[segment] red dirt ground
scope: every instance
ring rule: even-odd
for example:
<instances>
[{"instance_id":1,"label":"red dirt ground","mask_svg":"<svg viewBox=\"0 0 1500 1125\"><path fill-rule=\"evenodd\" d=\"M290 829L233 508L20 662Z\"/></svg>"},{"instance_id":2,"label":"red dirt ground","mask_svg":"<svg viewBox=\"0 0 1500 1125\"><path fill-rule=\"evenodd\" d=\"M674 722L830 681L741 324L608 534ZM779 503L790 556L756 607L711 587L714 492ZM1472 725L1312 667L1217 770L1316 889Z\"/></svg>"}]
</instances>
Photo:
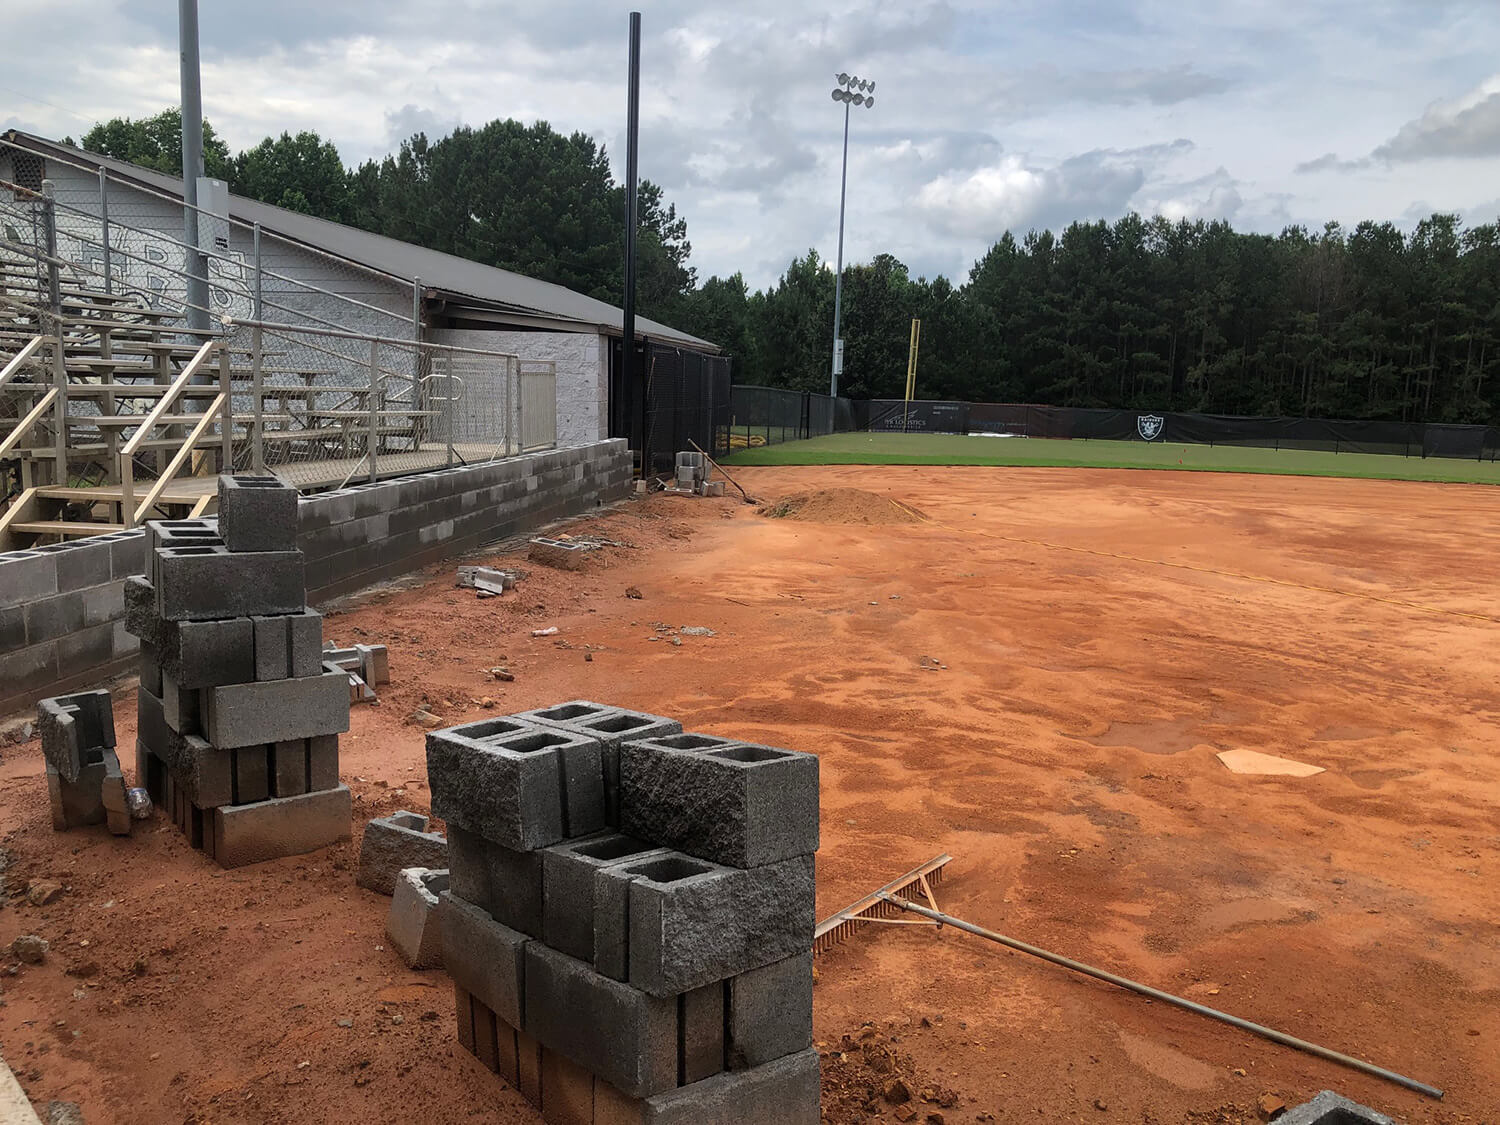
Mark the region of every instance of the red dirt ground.
<instances>
[{"instance_id":1,"label":"red dirt ground","mask_svg":"<svg viewBox=\"0 0 1500 1125\"><path fill-rule=\"evenodd\" d=\"M1296 1103L1328 1087L1415 1124L1500 1123L1500 688L1494 560L1500 549L1500 490L1476 486L1062 469L749 469L737 475L762 500L810 488L860 486L916 505L932 523L851 527L764 519L740 502L654 497L576 526L626 542L581 576L533 568L514 594L484 602L451 586L452 565L329 616L329 638L387 642L395 681L378 706L356 709L342 759L359 823L399 807L427 809L422 732L403 720L422 703L448 723L583 696L679 717L692 728L812 751L823 757L823 844L818 863L820 917L941 851L955 856L938 900L970 920L1447 1087L1441 1104L950 931L873 927L818 961L815 1034L826 1056L825 1113L832 1122L897 1119L862 1093L873 1048L890 1046L913 1082L951 1089L946 1122L1250 1122L1264 1093ZM0 845L12 858L0 942L34 931L53 943L47 963L0 977L0 1048L33 1099L81 1101L89 1123L538 1120L454 1042L447 977L406 971L382 937L386 901L353 885L357 840L328 852L224 873L157 819L123 842L96 831L51 831L36 743L4 749L0 769ZM1234 776L1212 755L1238 746L1326 766L1307 779ZM17 892L43 878L70 888L54 905L30 907ZM133 695L127 686L116 709L121 746L132 745ZM654 623L716 629L673 646ZM515 671L514 684L489 678L496 664Z\"/></svg>"}]
</instances>

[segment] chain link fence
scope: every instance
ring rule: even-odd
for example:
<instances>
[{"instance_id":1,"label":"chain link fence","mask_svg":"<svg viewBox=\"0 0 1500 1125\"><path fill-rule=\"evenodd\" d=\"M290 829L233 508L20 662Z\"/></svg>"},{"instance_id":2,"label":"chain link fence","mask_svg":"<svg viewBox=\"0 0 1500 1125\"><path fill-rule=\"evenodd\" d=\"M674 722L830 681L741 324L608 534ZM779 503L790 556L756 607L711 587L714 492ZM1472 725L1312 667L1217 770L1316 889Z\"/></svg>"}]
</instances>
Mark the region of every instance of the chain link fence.
<instances>
[{"instance_id":1,"label":"chain link fence","mask_svg":"<svg viewBox=\"0 0 1500 1125\"><path fill-rule=\"evenodd\" d=\"M522 361L515 354L421 342L417 285L398 312L403 282L291 244L229 222L207 230L207 298L197 304L189 299L188 246L168 232L173 213L181 234L182 202L132 189L113 193L102 175L89 184L65 176L38 188L0 178L0 368L36 334L63 335L66 370L47 441L66 431L71 483L88 457L98 457L81 484L117 478L112 451L136 433L107 395L77 390L87 384L171 385L204 340L222 340L227 350L203 382L226 380L233 467L276 472L301 487L314 488L514 455L556 445L556 371L552 363ZM27 407L23 395L0 393L0 441ZM343 271L340 294L293 275L311 259L325 281L331 268ZM187 433L192 418L164 428L169 439ZM26 389L34 380L14 372L9 392ZM165 457L142 457L139 469L156 472ZM77 204L91 185L96 214ZM13 151L0 169L18 170ZM250 255L235 246L249 234Z\"/></svg>"}]
</instances>

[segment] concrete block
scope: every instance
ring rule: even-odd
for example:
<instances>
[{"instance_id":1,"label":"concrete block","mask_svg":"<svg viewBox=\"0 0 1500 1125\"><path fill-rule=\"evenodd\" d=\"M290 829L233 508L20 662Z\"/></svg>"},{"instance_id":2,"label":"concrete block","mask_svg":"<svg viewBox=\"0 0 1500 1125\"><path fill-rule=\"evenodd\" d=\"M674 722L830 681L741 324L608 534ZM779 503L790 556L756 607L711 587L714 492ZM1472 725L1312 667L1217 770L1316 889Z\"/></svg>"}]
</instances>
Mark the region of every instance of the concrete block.
<instances>
[{"instance_id":1,"label":"concrete block","mask_svg":"<svg viewBox=\"0 0 1500 1125\"><path fill-rule=\"evenodd\" d=\"M676 998L655 997L601 975L585 963L532 941L525 947L525 1030L543 1046L590 1070L631 1097L643 1098L678 1086L678 1006Z\"/></svg>"},{"instance_id":2,"label":"concrete block","mask_svg":"<svg viewBox=\"0 0 1500 1125\"><path fill-rule=\"evenodd\" d=\"M725 1070L725 1018L726 990L723 982L717 981L684 993L679 998L679 1084L684 1085L700 1081Z\"/></svg>"},{"instance_id":3,"label":"concrete block","mask_svg":"<svg viewBox=\"0 0 1500 1125\"><path fill-rule=\"evenodd\" d=\"M439 921L442 937L442 953L445 969L454 982L512 1026L519 1028L527 1026L524 1020L526 959L524 950L534 942L526 935L497 923L480 908L457 897L450 890L439 893Z\"/></svg>"},{"instance_id":4,"label":"concrete block","mask_svg":"<svg viewBox=\"0 0 1500 1125\"><path fill-rule=\"evenodd\" d=\"M542 853L538 851L518 851L486 840L454 824L449 824L448 863L451 876L451 888L457 896L483 909L502 925L536 938L543 937L544 874Z\"/></svg>"},{"instance_id":5,"label":"concrete block","mask_svg":"<svg viewBox=\"0 0 1500 1125\"><path fill-rule=\"evenodd\" d=\"M618 833L605 833L556 845L541 851L543 904L541 937L552 948L591 963L595 960L595 919L594 902L595 874L600 869L637 859L653 850L652 845Z\"/></svg>"},{"instance_id":6,"label":"concrete block","mask_svg":"<svg viewBox=\"0 0 1500 1125\"><path fill-rule=\"evenodd\" d=\"M126 579L123 585L124 621L126 630L144 643L150 644L165 652L167 648L163 621L157 616L155 588L145 577L136 576Z\"/></svg>"},{"instance_id":7,"label":"concrete block","mask_svg":"<svg viewBox=\"0 0 1500 1125\"><path fill-rule=\"evenodd\" d=\"M174 782L186 798L200 810L205 810L233 804L235 797L235 772L234 751L217 749L197 736L189 735L183 739L183 748L170 768Z\"/></svg>"},{"instance_id":8,"label":"concrete block","mask_svg":"<svg viewBox=\"0 0 1500 1125\"><path fill-rule=\"evenodd\" d=\"M105 821L111 834L118 836L127 836L131 834L132 821L127 796L127 786L117 754L108 750L104 755L105 772L102 779L100 795L105 812Z\"/></svg>"},{"instance_id":9,"label":"concrete block","mask_svg":"<svg viewBox=\"0 0 1500 1125\"><path fill-rule=\"evenodd\" d=\"M446 871L448 867L448 845L443 836L427 831L428 817L402 809L385 817L370 819L363 833L356 883L380 894L393 894L399 873L406 869L417 868Z\"/></svg>"},{"instance_id":10,"label":"concrete block","mask_svg":"<svg viewBox=\"0 0 1500 1125\"><path fill-rule=\"evenodd\" d=\"M604 868L595 874L596 955L612 953L620 928L629 927L624 942L629 957L628 982L657 996L673 995L810 950L814 923L814 863L810 855L748 870L724 867L675 852ZM622 897L618 882L628 884L625 919L618 912Z\"/></svg>"},{"instance_id":11,"label":"concrete block","mask_svg":"<svg viewBox=\"0 0 1500 1125\"><path fill-rule=\"evenodd\" d=\"M459 985L455 984L455 1001L457 1032L460 1043L467 1050L473 1053L475 1049L472 996Z\"/></svg>"},{"instance_id":12,"label":"concrete block","mask_svg":"<svg viewBox=\"0 0 1500 1125\"><path fill-rule=\"evenodd\" d=\"M76 782L85 765L100 760L97 755L90 756L89 751L112 748L116 745L111 698L108 691L98 690L40 700L37 711L37 725L45 759L64 781Z\"/></svg>"},{"instance_id":13,"label":"concrete block","mask_svg":"<svg viewBox=\"0 0 1500 1125\"><path fill-rule=\"evenodd\" d=\"M187 621L162 624L165 641L163 667L176 681L179 688L194 689L255 681L253 624L250 619L241 617L217 621Z\"/></svg>"},{"instance_id":14,"label":"concrete block","mask_svg":"<svg viewBox=\"0 0 1500 1125\"><path fill-rule=\"evenodd\" d=\"M241 747L228 752L232 755L234 778L234 804L248 804L266 800L271 796L271 782L268 747L264 746Z\"/></svg>"},{"instance_id":15,"label":"concrete block","mask_svg":"<svg viewBox=\"0 0 1500 1125\"><path fill-rule=\"evenodd\" d=\"M499 1071L498 1053L498 1034L497 1019L494 1013L483 1004L471 998L473 1048L473 1052L479 1061L492 1071Z\"/></svg>"},{"instance_id":16,"label":"concrete block","mask_svg":"<svg viewBox=\"0 0 1500 1125\"><path fill-rule=\"evenodd\" d=\"M109 545L92 539L69 543L69 549L56 553L57 587L59 593L81 590L109 583L112 579Z\"/></svg>"},{"instance_id":17,"label":"concrete block","mask_svg":"<svg viewBox=\"0 0 1500 1125\"><path fill-rule=\"evenodd\" d=\"M594 1125L706 1125L710 1123L732 1123L736 1125L818 1125L820 1118L820 1064L816 1050L809 1049L746 1071L722 1074L643 1100L632 1099L603 1081L595 1082Z\"/></svg>"},{"instance_id":18,"label":"concrete block","mask_svg":"<svg viewBox=\"0 0 1500 1125\"><path fill-rule=\"evenodd\" d=\"M181 736L203 734L203 723L201 691L180 688L175 678L170 672L164 671L162 677L162 701L164 718L169 728Z\"/></svg>"},{"instance_id":19,"label":"concrete block","mask_svg":"<svg viewBox=\"0 0 1500 1125\"><path fill-rule=\"evenodd\" d=\"M143 528L129 531L118 532L105 537L110 543L112 579L119 580L144 573L146 564L146 535Z\"/></svg>"},{"instance_id":20,"label":"concrete block","mask_svg":"<svg viewBox=\"0 0 1500 1125\"><path fill-rule=\"evenodd\" d=\"M629 834L718 863L740 867L754 867L816 852L819 840L819 760L813 755L748 744L702 748L683 746L695 736L681 735L626 744L621 751L621 828Z\"/></svg>"},{"instance_id":21,"label":"concrete block","mask_svg":"<svg viewBox=\"0 0 1500 1125\"><path fill-rule=\"evenodd\" d=\"M568 837L590 834L604 827L604 801L601 750L597 742L562 731L542 728L504 717L430 733L427 737L427 755L433 814L517 851L546 847Z\"/></svg>"},{"instance_id":22,"label":"concrete block","mask_svg":"<svg viewBox=\"0 0 1500 1125\"><path fill-rule=\"evenodd\" d=\"M210 742L223 749L342 733L349 729L349 708L346 677L341 673L329 674L270 682L218 686L204 690L205 729Z\"/></svg>"},{"instance_id":23,"label":"concrete block","mask_svg":"<svg viewBox=\"0 0 1500 1125\"><path fill-rule=\"evenodd\" d=\"M701 495L710 498L722 498L725 494L725 486L723 481L702 481L699 486Z\"/></svg>"},{"instance_id":24,"label":"concrete block","mask_svg":"<svg viewBox=\"0 0 1500 1125\"><path fill-rule=\"evenodd\" d=\"M314 792L334 788L339 785L339 740L337 735L321 735L307 739L308 771L308 790Z\"/></svg>"},{"instance_id":25,"label":"concrete block","mask_svg":"<svg viewBox=\"0 0 1500 1125\"><path fill-rule=\"evenodd\" d=\"M166 723L160 698L142 686L137 690L137 738L157 757L165 760L166 749L172 734Z\"/></svg>"},{"instance_id":26,"label":"concrete block","mask_svg":"<svg viewBox=\"0 0 1500 1125\"><path fill-rule=\"evenodd\" d=\"M593 549L592 545L583 544L545 538L531 539L528 550L528 558L532 562L558 569L576 571L583 569Z\"/></svg>"},{"instance_id":27,"label":"concrete block","mask_svg":"<svg viewBox=\"0 0 1500 1125\"><path fill-rule=\"evenodd\" d=\"M274 799L254 804L213 809L213 828L214 858L226 868L310 852L351 837L352 798L347 786L295 797Z\"/></svg>"},{"instance_id":28,"label":"concrete block","mask_svg":"<svg viewBox=\"0 0 1500 1125\"><path fill-rule=\"evenodd\" d=\"M261 682L291 678L301 678L319 674L322 666L322 616L315 611L308 610L297 614L252 617L254 641L254 680Z\"/></svg>"},{"instance_id":29,"label":"concrete block","mask_svg":"<svg viewBox=\"0 0 1500 1125\"><path fill-rule=\"evenodd\" d=\"M745 1070L806 1049L812 1045L813 970L812 954L809 950L777 962L737 975L724 982L726 1008L724 1013L725 1061L728 1070Z\"/></svg>"},{"instance_id":30,"label":"concrete block","mask_svg":"<svg viewBox=\"0 0 1500 1125\"><path fill-rule=\"evenodd\" d=\"M303 557L299 551L230 553L225 546L163 547L155 552L158 580L156 584L156 614L166 620L218 620L232 617L300 613L305 607Z\"/></svg>"},{"instance_id":31,"label":"concrete block","mask_svg":"<svg viewBox=\"0 0 1500 1125\"><path fill-rule=\"evenodd\" d=\"M1331 1091L1324 1090L1309 1102L1291 1109L1276 1119L1279 1125L1399 1125L1395 1120L1383 1114L1353 1102Z\"/></svg>"},{"instance_id":32,"label":"concrete block","mask_svg":"<svg viewBox=\"0 0 1500 1125\"><path fill-rule=\"evenodd\" d=\"M612 979L624 982L629 979L629 925L630 921L629 884L640 876L623 871L626 864L635 865L649 860L679 855L669 849L654 849L620 863L596 869L594 873L593 906L594 923L593 962L596 970Z\"/></svg>"},{"instance_id":33,"label":"concrete block","mask_svg":"<svg viewBox=\"0 0 1500 1125\"><path fill-rule=\"evenodd\" d=\"M291 739L270 744L266 747L268 754L268 773L273 794L278 797L296 796L308 792L308 768L307 739Z\"/></svg>"},{"instance_id":34,"label":"concrete block","mask_svg":"<svg viewBox=\"0 0 1500 1125\"><path fill-rule=\"evenodd\" d=\"M517 1058L517 1079L516 1088L527 1102L539 1110L542 1106L543 1096L541 1071L542 1049L538 1041L521 1029L516 1029Z\"/></svg>"},{"instance_id":35,"label":"concrete block","mask_svg":"<svg viewBox=\"0 0 1500 1125\"><path fill-rule=\"evenodd\" d=\"M224 474L219 477L219 526L225 545L233 552L295 551L297 544L298 520L298 491L273 476L245 476Z\"/></svg>"},{"instance_id":36,"label":"concrete block","mask_svg":"<svg viewBox=\"0 0 1500 1125\"><path fill-rule=\"evenodd\" d=\"M546 1125L593 1125L593 1096L594 1076L588 1069L573 1062L558 1052L545 1049L541 1051L541 1069L542 1117Z\"/></svg>"},{"instance_id":37,"label":"concrete block","mask_svg":"<svg viewBox=\"0 0 1500 1125\"><path fill-rule=\"evenodd\" d=\"M520 1034L515 1027L495 1016L496 1028L497 1070L503 1080L519 1091L520 1087L519 1060L519 1044ZM540 1049L528 1038L533 1055Z\"/></svg>"},{"instance_id":38,"label":"concrete block","mask_svg":"<svg viewBox=\"0 0 1500 1125\"><path fill-rule=\"evenodd\" d=\"M108 814L101 794L109 766L105 757L114 757L113 750L97 749L90 752L95 758L81 767L74 780L65 779L49 762L45 768L53 826L55 830L64 831L72 828L104 823Z\"/></svg>"},{"instance_id":39,"label":"concrete block","mask_svg":"<svg viewBox=\"0 0 1500 1125\"><path fill-rule=\"evenodd\" d=\"M554 727L598 740L601 746L601 761L604 775L606 824L612 828L619 825L619 748L625 742L681 734L681 723L669 718L583 700L576 700L521 713L517 717L540 725Z\"/></svg>"},{"instance_id":40,"label":"concrete block","mask_svg":"<svg viewBox=\"0 0 1500 1125\"><path fill-rule=\"evenodd\" d=\"M370 646L357 644L353 648L359 657L359 673L364 682L373 687L390 682L388 651L385 645Z\"/></svg>"},{"instance_id":41,"label":"concrete block","mask_svg":"<svg viewBox=\"0 0 1500 1125\"><path fill-rule=\"evenodd\" d=\"M160 697L162 690L162 668L159 651L153 645L141 643L138 669L141 686L154 695Z\"/></svg>"},{"instance_id":42,"label":"concrete block","mask_svg":"<svg viewBox=\"0 0 1500 1125\"><path fill-rule=\"evenodd\" d=\"M35 551L16 551L0 555L0 606L9 607L22 605L57 593L57 574L55 557Z\"/></svg>"},{"instance_id":43,"label":"concrete block","mask_svg":"<svg viewBox=\"0 0 1500 1125\"><path fill-rule=\"evenodd\" d=\"M414 867L398 872L394 883L391 906L387 916L386 933L392 944L408 966L414 970L442 967L441 925L438 913L439 895L448 889L448 871Z\"/></svg>"}]
</instances>

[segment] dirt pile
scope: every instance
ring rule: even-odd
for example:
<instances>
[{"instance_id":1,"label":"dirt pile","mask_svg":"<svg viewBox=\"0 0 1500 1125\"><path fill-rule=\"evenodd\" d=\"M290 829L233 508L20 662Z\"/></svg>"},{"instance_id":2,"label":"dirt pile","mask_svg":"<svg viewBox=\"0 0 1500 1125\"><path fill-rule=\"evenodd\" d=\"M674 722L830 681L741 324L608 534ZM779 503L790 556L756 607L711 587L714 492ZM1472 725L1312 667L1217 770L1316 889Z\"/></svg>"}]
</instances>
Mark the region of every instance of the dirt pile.
<instances>
[{"instance_id":1,"label":"dirt pile","mask_svg":"<svg viewBox=\"0 0 1500 1125\"><path fill-rule=\"evenodd\" d=\"M850 488L835 488L790 494L760 509L760 514L768 518L839 524L886 525L924 522L929 518L918 509L895 499L862 489Z\"/></svg>"},{"instance_id":2,"label":"dirt pile","mask_svg":"<svg viewBox=\"0 0 1500 1125\"><path fill-rule=\"evenodd\" d=\"M838 1045L828 1049L819 1044L822 1061L822 1100L824 1121L834 1125L867 1121L888 1111L900 1122L934 1123L957 1119L955 1112L962 1100L957 1092L926 1081L910 1058L890 1046L900 1040L867 1024L855 1035L843 1035ZM982 1121L994 1120L991 1114L969 1112L967 1119Z\"/></svg>"}]
</instances>

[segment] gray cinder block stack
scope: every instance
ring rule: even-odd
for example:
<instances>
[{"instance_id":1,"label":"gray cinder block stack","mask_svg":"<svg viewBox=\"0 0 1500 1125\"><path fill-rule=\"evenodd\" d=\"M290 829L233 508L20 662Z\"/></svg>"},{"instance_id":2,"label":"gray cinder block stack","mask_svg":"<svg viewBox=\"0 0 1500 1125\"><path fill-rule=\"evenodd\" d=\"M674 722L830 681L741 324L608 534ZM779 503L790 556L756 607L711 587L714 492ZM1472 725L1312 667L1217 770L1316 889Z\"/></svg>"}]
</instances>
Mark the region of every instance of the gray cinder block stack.
<instances>
[{"instance_id":1,"label":"gray cinder block stack","mask_svg":"<svg viewBox=\"0 0 1500 1125\"><path fill-rule=\"evenodd\" d=\"M38 706L38 728L42 741L54 829L61 831L80 826L105 823L114 835L129 835L131 824L124 780L117 754L110 692L99 690L41 700Z\"/></svg>"},{"instance_id":2,"label":"gray cinder block stack","mask_svg":"<svg viewBox=\"0 0 1500 1125\"><path fill-rule=\"evenodd\" d=\"M811 755L684 732L674 720L585 701L574 702L430 733L426 746L433 814L448 822L450 879L439 906L444 965L455 983L460 1042L538 1107L549 1125L814 1125L819 1119L819 1062L811 1043L814 857L818 844L818 759Z\"/></svg>"},{"instance_id":3,"label":"gray cinder block stack","mask_svg":"<svg viewBox=\"0 0 1500 1125\"><path fill-rule=\"evenodd\" d=\"M706 480L708 468L704 454L693 451L683 451L676 454L675 469L675 486L679 489L697 492Z\"/></svg>"},{"instance_id":4,"label":"gray cinder block stack","mask_svg":"<svg viewBox=\"0 0 1500 1125\"><path fill-rule=\"evenodd\" d=\"M296 548L298 493L275 477L220 476L218 519L162 521L147 524L146 574L125 582L126 629L141 640L136 779L193 842L226 868L314 850L350 836L351 796L339 782L338 735L350 727L347 674L322 669L322 616L306 608L302 553Z\"/></svg>"}]
</instances>

